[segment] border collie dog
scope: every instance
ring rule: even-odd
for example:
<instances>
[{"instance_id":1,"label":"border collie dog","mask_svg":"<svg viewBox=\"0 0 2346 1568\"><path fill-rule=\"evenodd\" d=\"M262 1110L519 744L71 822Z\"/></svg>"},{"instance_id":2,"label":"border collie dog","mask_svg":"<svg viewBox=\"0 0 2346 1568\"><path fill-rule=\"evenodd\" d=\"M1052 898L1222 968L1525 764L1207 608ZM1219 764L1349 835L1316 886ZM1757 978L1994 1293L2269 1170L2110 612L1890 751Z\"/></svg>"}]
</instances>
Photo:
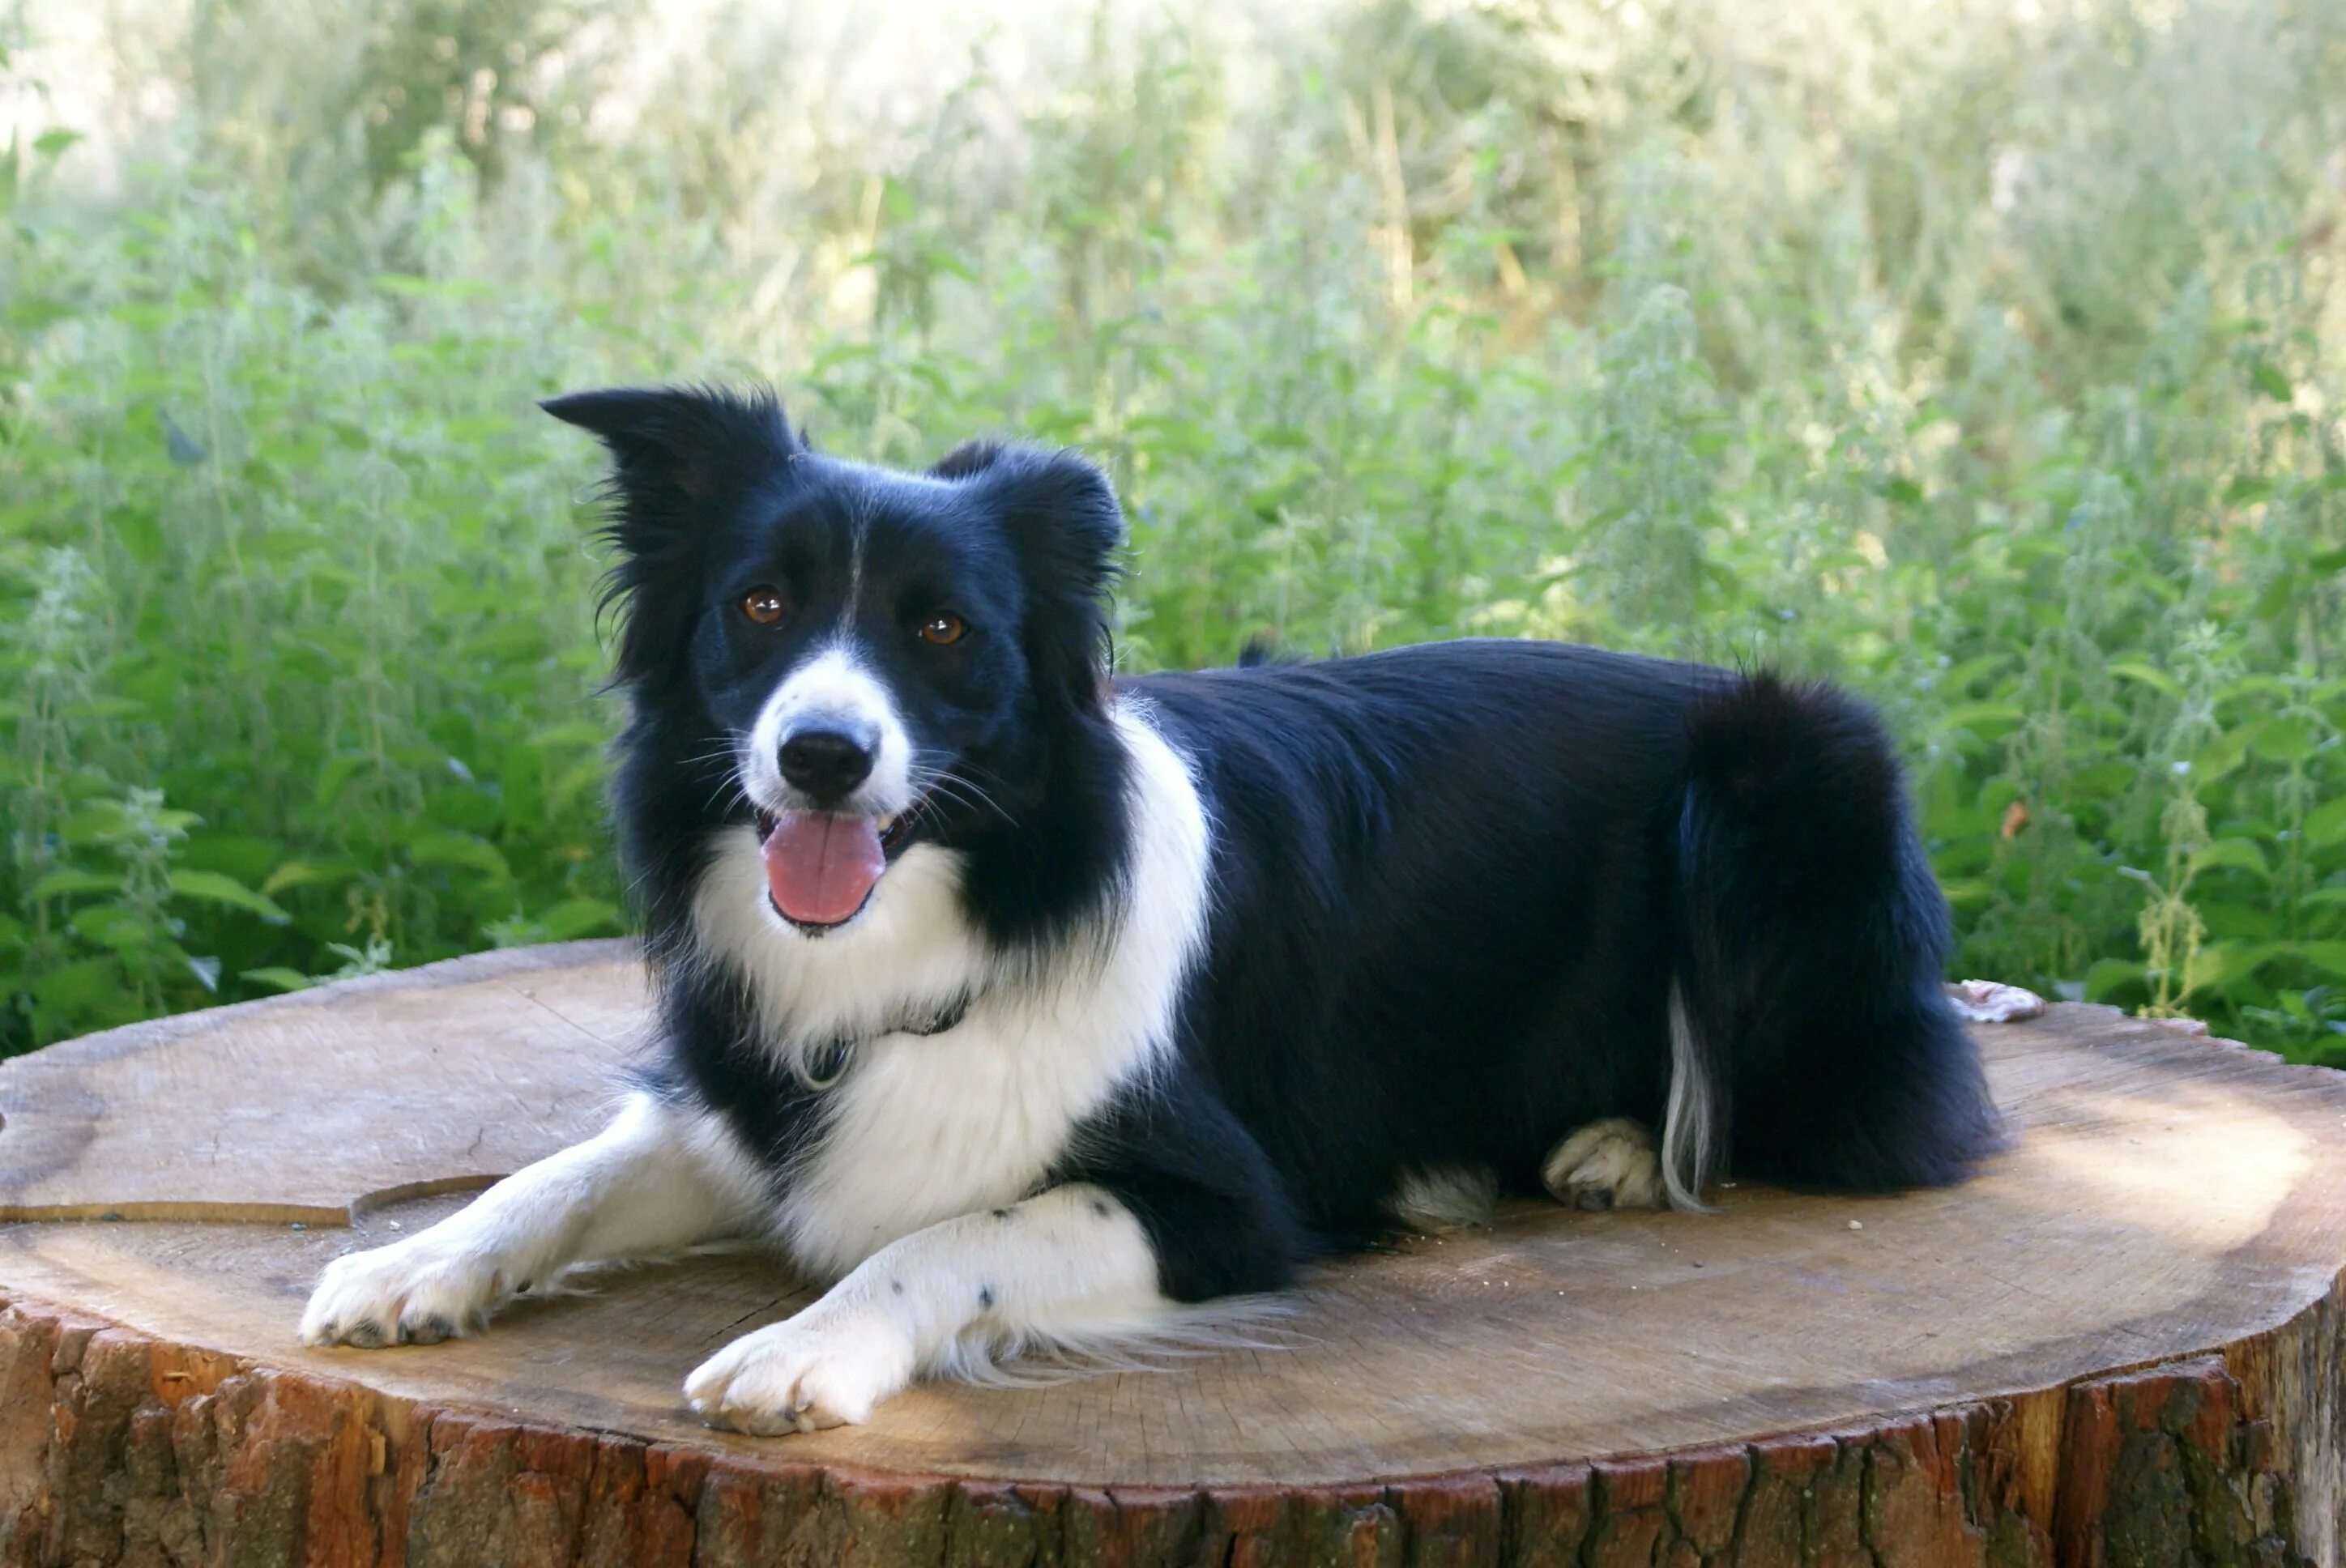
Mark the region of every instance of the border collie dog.
<instances>
[{"instance_id":1,"label":"border collie dog","mask_svg":"<svg viewBox=\"0 0 2346 1568\"><path fill-rule=\"evenodd\" d=\"M1698 1204L1721 1173L1808 1187L1876 1190L1955 1181L1999 1136L1976 1054L1940 986L1950 929L1878 720L1832 688L1570 646L1477 640L1311 662L1112 679L1107 599L1124 524L1104 474L1068 452L971 443L921 473L886 471L811 451L770 395L695 389L586 392L545 405L609 449L620 687L631 710L617 752L615 811L658 999L663 1053L601 1135L520 1171L427 1232L330 1265L301 1325L307 1342L368 1347L456 1336L567 1267L743 1236L770 1237L828 1291L795 1316L733 1341L688 1377L686 1397L709 1423L766 1434L860 1420L921 1374L974 1374L1025 1348L1108 1351L1286 1287L1308 1259L1538 1188L1581 1207Z\"/></svg>"}]
</instances>

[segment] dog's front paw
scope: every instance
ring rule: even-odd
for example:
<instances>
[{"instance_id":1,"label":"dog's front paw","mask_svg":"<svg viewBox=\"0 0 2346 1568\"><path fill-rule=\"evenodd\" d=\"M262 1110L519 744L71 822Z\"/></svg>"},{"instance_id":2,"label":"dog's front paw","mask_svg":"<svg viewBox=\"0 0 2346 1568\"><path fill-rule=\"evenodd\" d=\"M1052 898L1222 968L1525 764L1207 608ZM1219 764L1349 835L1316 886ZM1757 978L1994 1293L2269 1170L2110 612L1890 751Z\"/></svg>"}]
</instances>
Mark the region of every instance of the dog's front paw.
<instances>
[{"instance_id":1,"label":"dog's front paw","mask_svg":"<svg viewBox=\"0 0 2346 1568\"><path fill-rule=\"evenodd\" d=\"M818 1305L786 1321L767 1327L733 1342L694 1371L686 1381L689 1405L710 1425L764 1436L867 1421L875 1404L902 1390L911 1379L914 1359L913 1344L902 1330L882 1319L861 1312L826 1312Z\"/></svg>"},{"instance_id":2,"label":"dog's front paw","mask_svg":"<svg viewBox=\"0 0 2346 1568\"><path fill-rule=\"evenodd\" d=\"M384 1247L337 1257L326 1267L305 1310L300 1331L302 1341L314 1346L340 1344L366 1349L403 1343L428 1344L481 1330L489 1313L528 1282L511 1279L494 1256L440 1242L428 1233Z\"/></svg>"},{"instance_id":3,"label":"dog's front paw","mask_svg":"<svg viewBox=\"0 0 2346 1568\"><path fill-rule=\"evenodd\" d=\"M1583 1125L1555 1148L1543 1165L1544 1184L1557 1200L1578 1208L1593 1210L1661 1206L1665 1189L1659 1158L1653 1135L1644 1125L1627 1118L1608 1118Z\"/></svg>"}]
</instances>

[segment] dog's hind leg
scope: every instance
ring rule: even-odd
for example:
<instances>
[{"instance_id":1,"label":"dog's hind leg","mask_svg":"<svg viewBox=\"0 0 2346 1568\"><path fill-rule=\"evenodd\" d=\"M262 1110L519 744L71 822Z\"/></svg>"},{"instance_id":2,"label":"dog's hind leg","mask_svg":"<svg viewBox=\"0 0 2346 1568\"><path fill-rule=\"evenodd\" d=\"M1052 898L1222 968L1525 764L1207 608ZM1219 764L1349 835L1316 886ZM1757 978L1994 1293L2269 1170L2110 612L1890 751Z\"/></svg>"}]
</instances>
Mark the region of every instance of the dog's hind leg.
<instances>
[{"instance_id":1,"label":"dog's hind leg","mask_svg":"<svg viewBox=\"0 0 2346 1568\"><path fill-rule=\"evenodd\" d=\"M1556 1145L1543 1163L1542 1176L1546 1190L1561 1203L1583 1210L1662 1207L1666 1195L1659 1145L1648 1127L1628 1118L1614 1116L1583 1125Z\"/></svg>"}]
</instances>

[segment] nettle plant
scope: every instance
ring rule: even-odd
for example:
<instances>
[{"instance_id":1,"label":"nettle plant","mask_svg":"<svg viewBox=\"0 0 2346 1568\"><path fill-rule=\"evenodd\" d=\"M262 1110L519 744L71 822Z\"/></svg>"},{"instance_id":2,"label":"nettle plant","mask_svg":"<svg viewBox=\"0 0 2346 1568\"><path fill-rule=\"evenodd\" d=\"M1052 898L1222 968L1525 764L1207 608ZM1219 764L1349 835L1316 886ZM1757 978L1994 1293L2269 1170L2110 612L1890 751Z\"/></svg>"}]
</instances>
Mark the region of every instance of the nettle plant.
<instances>
[{"instance_id":1,"label":"nettle plant","mask_svg":"<svg viewBox=\"0 0 2346 1568\"><path fill-rule=\"evenodd\" d=\"M195 200L137 216L99 266L56 257L66 237L19 232L15 316L43 318L33 395L8 408L3 568L20 590L0 648L12 695L1 700L0 808L9 854L0 871L0 1044L18 1047L105 1024L505 943L617 932L619 899L602 840L594 576L579 476L540 443L520 321L439 320L477 291L398 272L374 279L364 300L334 303L281 280L219 204Z\"/></svg>"},{"instance_id":2,"label":"nettle plant","mask_svg":"<svg viewBox=\"0 0 2346 1568\"><path fill-rule=\"evenodd\" d=\"M1962 927L1956 970L2212 1024L2299 1058L2346 1062L2346 290L2338 249L2346 10L2277 4L2016 7L1827 0L1831 26L1799 8L1545 6L1533 15L1345 4L1306 22L1201 6L1099 11L1087 36L1054 35L1025 80L977 53L881 112L802 31L741 25L646 90L633 25L569 36L541 76L554 6L481 9L458 56L507 59L486 98L421 35L429 16L253 2L284 55L164 30L121 79L168 66L189 107L167 125L113 111L105 194L70 130L24 136L0 161L0 1051L131 1018L498 944L619 932L625 921L604 835L592 473L531 405L555 390L628 380L772 377L825 449L913 464L983 433L1077 443L1111 467L1133 522L1117 644L1127 668L1227 662L1251 638L1307 657L1467 634L1556 636L1839 677L1873 696L1908 742L1924 831Z\"/></svg>"}]
</instances>

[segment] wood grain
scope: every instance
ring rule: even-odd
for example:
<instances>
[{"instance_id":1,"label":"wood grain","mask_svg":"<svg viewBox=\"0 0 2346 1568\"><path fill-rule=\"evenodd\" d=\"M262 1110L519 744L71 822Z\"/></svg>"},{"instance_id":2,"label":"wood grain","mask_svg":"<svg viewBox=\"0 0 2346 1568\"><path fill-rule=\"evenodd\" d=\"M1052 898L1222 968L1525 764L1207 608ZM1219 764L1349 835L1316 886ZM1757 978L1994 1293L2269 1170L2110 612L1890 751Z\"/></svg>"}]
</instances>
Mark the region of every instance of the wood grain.
<instances>
[{"instance_id":1,"label":"wood grain","mask_svg":"<svg viewBox=\"0 0 2346 1568\"><path fill-rule=\"evenodd\" d=\"M1487 1231L1425 1240L1325 1270L1300 1298L1285 1346L1034 1389L917 1388L867 1426L774 1441L709 1433L680 1406L680 1378L708 1350L804 1301L777 1261L753 1252L608 1274L591 1295L517 1308L479 1340L372 1352L301 1348L293 1324L323 1259L429 1224L474 1185L585 1132L640 1022L632 958L611 943L464 961L378 983L91 1038L0 1067L0 1563L138 1561L150 1542L279 1542L296 1562L897 1562L1179 1563L2336 1563L2346 1526L2340 1270L2346 1266L2346 1078L2083 1006L1978 1031L2017 1145L1967 1187L1872 1201L1731 1188L1715 1215L1586 1215L1526 1205ZM240 1085L272 1108L253 1156L185 1147L206 1124L148 1097L186 1091L233 1118Z\"/></svg>"},{"instance_id":2,"label":"wood grain","mask_svg":"<svg viewBox=\"0 0 2346 1568\"><path fill-rule=\"evenodd\" d=\"M345 1224L366 1206L429 1193L474 1189L599 1127L610 1101L611 1070L641 1039L645 987L628 944L614 942L487 954L260 1002L138 1024L57 1045L5 1065L0 1080L0 1220L106 1217Z\"/></svg>"}]
</instances>

